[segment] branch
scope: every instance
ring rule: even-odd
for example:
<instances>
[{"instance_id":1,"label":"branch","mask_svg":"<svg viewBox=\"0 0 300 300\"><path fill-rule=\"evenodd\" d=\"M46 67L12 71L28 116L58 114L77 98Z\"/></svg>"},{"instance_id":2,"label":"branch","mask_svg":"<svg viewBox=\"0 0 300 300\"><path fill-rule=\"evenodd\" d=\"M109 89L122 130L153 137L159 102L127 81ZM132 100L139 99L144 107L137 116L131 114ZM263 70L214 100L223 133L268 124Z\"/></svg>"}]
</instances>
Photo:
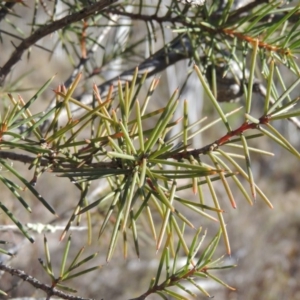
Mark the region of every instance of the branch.
<instances>
[{"instance_id":1,"label":"branch","mask_svg":"<svg viewBox=\"0 0 300 300\"><path fill-rule=\"evenodd\" d=\"M33 45L42 38L52 33L73 23L89 17L93 15L98 11L99 12L111 4L117 2L117 0L102 0L84 8L78 12L67 16L55 21L48 25L45 25L38 29L29 37L23 40L19 46L14 51L9 59L0 70L0 85L3 85L4 81L6 77L10 72L12 67L20 60L23 52Z\"/></svg>"},{"instance_id":2,"label":"branch","mask_svg":"<svg viewBox=\"0 0 300 300\"><path fill-rule=\"evenodd\" d=\"M20 41L24 41L24 39L20 37L19 36L12 33L4 30L2 29L0 29L0 33L2 33L14 38L20 40ZM53 53L52 52L52 51L42 46L38 45L32 45L35 46L37 48L39 48L47 52Z\"/></svg>"},{"instance_id":3,"label":"branch","mask_svg":"<svg viewBox=\"0 0 300 300\"><path fill-rule=\"evenodd\" d=\"M37 158L32 156L6 151L0 151L0 158L4 159L8 159L12 161L16 161L21 162L25 164L32 164L36 159ZM54 166L59 165L61 171L61 168L74 168L78 167L78 163L74 163L66 162L63 161L63 157L61 162L59 159L61 158L57 157L54 159L50 157L43 157L40 162L39 161L40 166L45 167L49 166L49 164L53 164L52 170L56 170ZM116 163L112 162L96 162L98 163L89 164L96 168L117 168L118 166Z\"/></svg>"},{"instance_id":4,"label":"branch","mask_svg":"<svg viewBox=\"0 0 300 300\"><path fill-rule=\"evenodd\" d=\"M248 122L246 121L240 126L238 128L227 133L223 136L212 143L209 144L201 148L190 150L188 150L181 152L173 154L168 154L168 157L165 155L159 157L160 159L163 158L170 158L170 157L176 160L180 160L184 158L188 160L190 156L192 156L196 158L201 155L203 154L207 154L209 152L218 150L219 147L226 144L226 143L230 142L231 138L235 137L239 137L241 135L246 131L255 129L259 130L262 125L266 125L269 124L270 120L270 116L266 115L265 115L258 119L258 123Z\"/></svg>"},{"instance_id":5,"label":"branch","mask_svg":"<svg viewBox=\"0 0 300 300\"><path fill-rule=\"evenodd\" d=\"M187 26L192 24L186 21L186 16L180 16L176 15L174 16L170 16L169 11L166 15L162 16L157 15L157 13L151 15L147 15L140 13L131 13L117 8L109 9L111 13L123 16L125 16L134 20L140 20L146 22L151 22L156 21L157 23L170 22L168 23L182 22L180 23ZM245 5L236 10L232 11L228 18L227 23L234 23L244 15L248 15L251 10L264 3L268 3L268 0L256 0ZM212 17L217 17L221 13L218 9Z\"/></svg>"},{"instance_id":6,"label":"branch","mask_svg":"<svg viewBox=\"0 0 300 300\"><path fill-rule=\"evenodd\" d=\"M164 47L140 63L139 67L138 82L146 72L148 77L154 75L164 70L169 66L183 59L191 59L195 51L195 45L192 44L187 34L183 34L174 39ZM243 78L239 76L232 76L238 78L240 82L233 81L230 87L228 82L225 82L225 90L220 89L222 83L226 78L221 77L224 75L222 71L217 78L218 82L218 101L224 102L232 100L237 100L243 93L242 84ZM131 82L136 68L132 68L121 73L120 75L106 81L98 86L101 96L105 97L112 86L117 86L120 81L123 85L126 82ZM238 32L224 28L219 30L215 29L214 34L220 33L225 35L230 38L237 37L248 42L252 40L251 38ZM91 105L93 100L93 95L90 93L86 93L79 96L81 102L86 105ZM134 14L126 12L122 12L112 9L113 13L133 18L139 18L150 17L138 14ZM268 44L261 42L258 45L270 51L275 51L284 52L284 50ZM69 82L85 64L86 60L81 60L71 76L66 82L68 86ZM71 107L72 112L77 116L81 114L81 109L77 107ZM166 21L163 17L159 18L158 16L152 15L150 18L157 21ZM53 100L48 107L47 112L57 104ZM296 118L293 122L299 130L300 127ZM253 8L254 3L251 3L245 6L249 9ZM244 7L242 7L238 10L240 14L244 13ZM256 5L264 3L266 1L261 0L256 2ZM203 28L203 30L213 31L211 28ZM260 91L253 90L262 95ZM233 89L237 87L237 93ZM61 114L61 118L65 117ZM43 129L47 121L42 127ZM148 19L144 19L146 22Z\"/></svg>"},{"instance_id":7,"label":"branch","mask_svg":"<svg viewBox=\"0 0 300 300\"><path fill-rule=\"evenodd\" d=\"M65 293L56 289L49 285L45 284L42 283L35 278L31 276L26 274L25 272L18 269L15 269L11 267L4 265L0 262L0 270L4 271L14 276L16 276L20 278L29 283L37 289L40 289L47 293L49 299L52 296L56 296L64 299L73 300L90 300L90 298L84 298L77 296L73 296Z\"/></svg>"},{"instance_id":8,"label":"branch","mask_svg":"<svg viewBox=\"0 0 300 300\"><path fill-rule=\"evenodd\" d=\"M21 162L25 164L32 164L36 158L36 157L31 156L7 151L0 151L0 158L4 159L8 159L13 161L17 161ZM42 160L41 164L42 166L46 166L49 162L48 161Z\"/></svg>"}]
</instances>

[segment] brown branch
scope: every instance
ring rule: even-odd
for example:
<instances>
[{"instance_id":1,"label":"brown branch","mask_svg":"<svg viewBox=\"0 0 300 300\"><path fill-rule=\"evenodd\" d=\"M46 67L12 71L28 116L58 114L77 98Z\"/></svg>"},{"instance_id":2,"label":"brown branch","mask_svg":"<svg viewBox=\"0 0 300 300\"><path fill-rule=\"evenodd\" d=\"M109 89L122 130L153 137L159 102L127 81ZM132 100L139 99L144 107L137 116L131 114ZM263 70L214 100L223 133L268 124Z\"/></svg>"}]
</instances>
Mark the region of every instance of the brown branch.
<instances>
[{"instance_id":1,"label":"brown branch","mask_svg":"<svg viewBox=\"0 0 300 300\"><path fill-rule=\"evenodd\" d=\"M32 35L22 41L19 46L17 46L15 50L4 66L0 68L0 85L2 85L6 77L10 72L12 67L20 60L23 52L33 45L42 38L56 31L73 23L89 17L93 15L98 11L99 12L101 11L111 4L117 2L117 0L102 0L84 8L80 11L62 18L47 25L45 25L36 30Z\"/></svg>"},{"instance_id":2,"label":"brown branch","mask_svg":"<svg viewBox=\"0 0 300 300\"><path fill-rule=\"evenodd\" d=\"M14 276L16 276L26 281L37 289L43 290L47 294L48 298L50 296L56 296L64 299L73 300L89 300L92 298L83 298L79 296L75 296L67 294L64 292L58 290L49 285L41 283L40 281L33 277L18 269L13 268L0 263L0 270L4 271Z\"/></svg>"},{"instance_id":3,"label":"brown branch","mask_svg":"<svg viewBox=\"0 0 300 300\"><path fill-rule=\"evenodd\" d=\"M0 29L0 33L2 33L10 36L11 37L12 37L21 41L24 41L24 39L10 32L6 31L2 29ZM52 53L52 51L42 46L38 45L33 45L36 47L48 52Z\"/></svg>"},{"instance_id":4,"label":"brown branch","mask_svg":"<svg viewBox=\"0 0 300 300\"><path fill-rule=\"evenodd\" d=\"M168 11L167 14L163 16L158 16L156 13L151 15L146 15L139 13L133 13L127 12L123 10L115 8L112 8L110 11L111 13L122 16L125 16L134 20L139 20L147 22L157 21L155 22L159 23L168 22L172 23L179 22L186 26L191 24L188 22L186 22L186 16L180 16L178 15L171 17ZM246 5L241 7L238 9L231 12L228 18L227 23L235 21L241 17L243 15L247 13L251 10L264 3L268 3L270 1L266 0L257 0L252 2L251 2ZM215 18L219 13L219 11L218 11L210 17Z\"/></svg>"},{"instance_id":5,"label":"brown branch","mask_svg":"<svg viewBox=\"0 0 300 300\"><path fill-rule=\"evenodd\" d=\"M237 37L239 40L244 41L245 41L250 44L254 44L257 39L258 41L258 47L266 50L272 52L277 52L283 55L291 55L290 50L286 48L282 48L279 46L272 45L268 43L264 42L258 38L243 34L244 33L239 32L234 29L230 29L224 28L221 32L228 36L233 37Z\"/></svg>"},{"instance_id":6,"label":"brown branch","mask_svg":"<svg viewBox=\"0 0 300 300\"><path fill-rule=\"evenodd\" d=\"M249 130L258 129L262 125L268 124L271 118L267 115L268 116L263 116L259 119L259 123L245 122L238 128L227 133L223 136L217 140L203 147L186 151L173 153L169 153L159 156L160 159L167 159L171 158L176 160L180 160L186 158L187 160L190 156L197 157L210 151L215 151L221 146L229 142L231 138L239 136L245 132ZM14 153L12 152L0 151L0 158L23 162L24 163L31 163L37 158L26 155ZM53 162L53 166L50 170L55 173L59 172L66 171L70 168L78 168L78 172L80 172L79 164L73 163L67 163L61 162L58 164ZM114 162L98 162L96 163L89 163L88 166L92 168L119 168L120 166ZM41 166L46 166L50 164L50 159L43 158L40 163ZM56 157L55 160L59 160L59 157ZM58 168L54 167L59 164Z\"/></svg>"},{"instance_id":7,"label":"brown branch","mask_svg":"<svg viewBox=\"0 0 300 300\"><path fill-rule=\"evenodd\" d=\"M178 274L174 274L172 275L163 282L161 284L151 287L143 294L136 298L128 299L131 300L142 300L146 299L149 295L156 293L159 291L163 292L166 288L174 286L177 283L183 279L192 278L196 272L208 273L207 272L207 268L205 265L203 268L199 269L195 267L188 269L185 273L178 276ZM236 289L232 288L230 289L234 290Z\"/></svg>"},{"instance_id":8,"label":"brown branch","mask_svg":"<svg viewBox=\"0 0 300 300\"><path fill-rule=\"evenodd\" d=\"M39 161L40 166L45 167L49 166L51 164L54 166L50 168L51 171L56 172L60 172L65 169L72 168L79 168L80 164L81 163L77 163L63 162L64 158L60 157L54 157L56 158L48 157L43 157L40 162ZM0 158L3 159L8 159L12 161L17 161L26 164L32 164L36 159L36 157L28 155L15 153L14 152L6 151L0 151ZM88 165L93 168L117 168L120 166L114 162L97 162L95 163L89 163ZM56 168L56 165L59 165L59 168ZM85 162L85 160L82 161Z\"/></svg>"},{"instance_id":9,"label":"brown branch","mask_svg":"<svg viewBox=\"0 0 300 300\"><path fill-rule=\"evenodd\" d=\"M125 16L134 20L140 20L146 22L151 22L155 21L160 24L165 22L174 23L178 22L182 25L191 28L201 28L201 30L206 31L212 34L224 34L230 38L237 37L239 40L248 42L249 43L253 43L256 37L248 36L238 31L234 28L228 28L229 24L235 24L236 20L240 18L245 14L249 14L250 11L258 6L268 2L268 0L257 0L250 3L232 12L228 19L226 23L226 28L220 27L221 28L204 25L200 23L192 24L183 17L181 16L171 16L167 14L163 16L159 16L156 14L149 15L145 15L140 13L131 13L124 11L119 10L115 8L111 9L111 13L122 16ZM259 40L258 42L258 46L265 49L269 51L279 52L281 54L290 55L288 49L283 49L277 46L272 45ZM211 19L217 16L219 12L217 10L216 14L211 15ZM286 15L281 14L276 17L282 18ZM296 14L295 21L299 20L298 14ZM269 20L270 16L266 19L264 18L265 22Z\"/></svg>"},{"instance_id":10,"label":"brown branch","mask_svg":"<svg viewBox=\"0 0 300 300\"><path fill-rule=\"evenodd\" d=\"M180 22L185 25L189 23L184 21L186 17L174 16L170 16L167 12L167 14L163 16L159 16L155 14L148 15L140 13L135 13L129 12L115 8L111 8L113 9L110 9L110 13L120 16L127 17L133 20L138 20L146 22L151 22L155 21L160 24L161 23L167 22L171 23Z\"/></svg>"},{"instance_id":11,"label":"brown branch","mask_svg":"<svg viewBox=\"0 0 300 300\"><path fill-rule=\"evenodd\" d=\"M270 116L267 115L260 118L258 123L247 122L247 121L243 123L240 127L227 133L223 136L217 140L201 148L191 150L187 150L182 152L172 154L163 155L158 158L172 158L176 160L187 159L191 156L197 158L199 155L206 154L211 151L215 151L216 150L221 146L229 142L230 142L231 138L233 137L237 137L241 135L245 132L249 130L258 129L262 125L269 124L270 120Z\"/></svg>"},{"instance_id":12,"label":"brown branch","mask_svg":"<svg viewBox=\"0 0 300 300\"><path fill-rule=\"evenodd\" d=\"M8 159L13 161L17 161L21 162L25 164L29 164L33 163L36 158L28 155L20 154L12 152L6 151L0 151L0 158L4 159ZM50 163L48 161L42 160L41 166L45 166Z\"/></svg>"}]
</instances>

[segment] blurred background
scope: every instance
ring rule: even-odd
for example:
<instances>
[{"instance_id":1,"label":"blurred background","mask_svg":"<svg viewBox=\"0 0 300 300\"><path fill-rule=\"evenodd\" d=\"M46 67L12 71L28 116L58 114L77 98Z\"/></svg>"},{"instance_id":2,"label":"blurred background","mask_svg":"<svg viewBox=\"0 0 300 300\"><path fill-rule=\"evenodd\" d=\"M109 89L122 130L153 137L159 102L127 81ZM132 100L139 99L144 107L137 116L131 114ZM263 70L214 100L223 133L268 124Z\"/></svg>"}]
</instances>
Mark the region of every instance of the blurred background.
<instances>
[{"instance_id":1,"label":"blurred background","mask_svg":"<svg viewBox=\"0 0 300 300\"><path fill-rule=\"evenodd\" d=\"M232 249L231 256L226 255L226 250L222 240L216 256L224 255L224 264L238 265L233 269L215 272L225 282L237 290L232 291L209 280L200 280L201 285L216 299L250 300L255 299L300 299L300 250L299 167L298 161L293 157L266 138L259 138L250 145L275 153L275 157L252 155L252 161L255 180L275 207L271 210L259 197L253 206L249 205L238 191L233 191L238 208L233 209L223 191L223 185L216 183L215 187L223 209ZM78 295L98 299L107 299L121 300L137 297L148 289L151 278L155 276L160 256L156 254L155 245L147 229L141 239L140 258L136 256L133 244L128 256L125 260L122 253L122 245L118 245L112 260L106 264L107 241L105 237L98 241L95 237L92 244L85 249L87 255L98 251L97 264L103 264L102 269L71 281L69 285L77 289ZM41 39L37 44L46 49L33 47L22 56L22 60L16 65L0 91L2 108L8 103L5 95L9 92L16 96L20 94L26 102L32 97L37 89L54 74L56 78L35 104L33 113L46 110L53 100L53 91L58 85L67 82L79 61L77 54L81 52L76 33L68 32L62 39L57 32ZM82 95L91 93L93 83L100 84L116 76L129 67L134 67L145 58L162 47L161 32L157 31L157 40L150 45L144 38L147 28L143 21L134 21L131 25L126 17L119 17L114 24L123 24L123 27L112 26L102 40L84 70L84 75L79 87L76 91L79 100ZM54 207L60 218L55 218L29 194L23 193L33 208L32 215L25 212L9 191L0 184L0 201L6 204L18 217L24 223L41 223L64 227L78 202L79 192L68 179L58 178L46 172L38 181L36 188ZM45 283L51 283L37 259L45 259L43 244L44 235L31 231L36 243L30 244L16 229L7 229L7 225L12 224L5 214L0 213L0 239L10 241L9 247L18 253L12 260L1 254L1 261L21 270ZM54 1L39 0L14 5L12 13L6 16L6 22L1 21L0 65L7 61L19 40L7 32L26 37L30 35L33 18L33 5L37 10L35 24L42 24L49 19L47 9L51 10ZM164 99L168 99L176 88L182 86L193 67L188 60L183 60L157 75L161 78L159 87L152 98L151 109L164 106ZM192 122L205 116L211 121L218 117L210 104L206 102L203 90L197 77L193 73L180 93L180 101L187 99L191 109L190 117ZM44 298L44 293L35 289L27 283L8 274L1 274L0 288L9 294L10 298L25 297ZM54 268L58 274L65 242L59 242L61 231L46 232ZM210 143L224 134L224 128L214 127L195 137L190 147L200 147ZM289 122L277 122L276 126L299 151L299 131ZM197 228L201 226L208 231L208 237L216 235L218 225L192 214L189 217ZM82 222L83 231L73 231L71 252L75 255L86 242L85 224ZM119 59L110 54L117 54L125 44L132 45L139 42L138 49L139 56L127 54ZM100 210L93 212L94 236L97 237L102 218ZM26 165L13 161L14 165L29 181L33 175ZM68 10L67 5L58 0L56 15L60 19ZM230 111L245 104L242 98L240 102L221 104L225 111ZM95 40L98 31L102 31L106 28L99 26L91 29L89 36ZM242 122L242 115L231 117L233 129ZM256 105L257 115L262 110L263 104L259 96L255 96ZM170 41L174 36L172 31L165 28L165 40ZM144 11L151 15L154 1L150 1ZM294 79L287 72L286 81L287 86ZM90 192L96 194L99 188L95 183ZM126 12L138 10L132 6L127 5ZM107 24L107 18L102 19L97 24ZM179 109L175 118L181 116L183 110ZM195 197L192 193L184 196L191 199ZM186 233L192 237L194 233L191 229ZM152 295L146 299L161 299ZM0 1L2 6L9 2ZM206 298L203 294L196 299ZM97 76L89 76L97 71ZM249 188L246 181L244 187Z\"/></svg>"}]
</instances>

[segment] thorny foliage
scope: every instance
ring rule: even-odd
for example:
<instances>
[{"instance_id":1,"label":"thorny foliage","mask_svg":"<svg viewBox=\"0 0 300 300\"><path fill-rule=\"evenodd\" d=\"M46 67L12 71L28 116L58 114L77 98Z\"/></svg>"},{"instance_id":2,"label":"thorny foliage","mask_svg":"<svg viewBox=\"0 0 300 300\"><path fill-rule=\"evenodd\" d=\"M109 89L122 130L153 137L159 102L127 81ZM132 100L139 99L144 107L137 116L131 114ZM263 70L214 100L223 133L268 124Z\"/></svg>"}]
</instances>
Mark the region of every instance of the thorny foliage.
<instances>
[{"instance_id":1,"label":"thorny foliage","mask_svg":"<svg viewBox=\"0 0 300 300\"><path fill-rule=\"evenodd\" d=\"M210 272L214 269L222 269L219 259L211 260L222 235L228 255L231 251L221 204L215 190L215 183L221 183L233 209L237 206L229 180L239 189L251 206L258 194L268 206L273 205L257 184L252 171L251 156L254 151L264 156L273 154L250 146L253 140L264 137L272 140L298 159L300 155L295 148L271 123L276 120L288 120L299 130L299 110L295 109L299 98L294 93L300 82L297 60L300 42L299 4L294 1L195 1L135 1L52 1L36 0L33 5L23 1L0 1L0 22L7 25L0 29L2 42L13 38L14 50L2 57L0 70L1 98L5 104L10 101L1 114L0 143L0 163L9 173L0 173L0 180L27 211L32 210L20 192L26 188L55 216L55 208L34 188L39 178L47 171L69 179L80 192L80 196L61 236L62 240L75 220L85 220L88 228L88 244L92 239L92 212L96 207L102 218L98 236L100 240L109 231L107 262L111 259L117 244L123 239L124 256L127 256L128 235L132 239L136 254L140 255L139 239L143 232L148 230L161 254L156 277L151 281L149 289L136 299L144 299L153 292L165 298L186 299L172 287L191 295L182 282L187 281L195 286L199 292L209 295L193 278L198 277L210 278L226 287L231 288ZM51 55L61 46L74 70L54 92L55 96L46 111L33 114L30 109L52 82L50 78L27 102L15 94L21 86L23 76L18 69L18 62L27 54L30 64L32 47L37 47ZM200 99L191 99L192 105L184 102L181 119L174 119L180 93L188 83L191 74L195 74L204 92L207 103L218 114L218 118L197 129L198 124L205 122L204 118L190 123L194 103ZM52 280L52 287L41 284L37 288L43 289L50 298L56 288L73 290L62 285L63 281L96 270L99 266L89 268L72 275L71 271L92 259L95 254L79 261L83 250L79 250L69 268L65 268L70 246L70 237L63 255L60 276L54 276L46 238L44 242L46 262L39 261ZM160 80L155 77L148 86L146 79L163 71L183 60L188 60L187 69L182 71L183 85L164 101L161 108L154 110L148 107ZM203 237L199 239L200 228L191 242L185 238L185 225L197 230L190 220L186 211L219 223L220 230L207 246L202 249ZM192 139L219 124L221 133L216 140L206 142L201 148L191 148ZM28 228L2 201L0 207L31 242L34 238L28 233ZM26 162L33 171L33 178L28 180L8 161ZM85 81L85 89L90 79L101 81L92 90L76 95L75 91ZM223 102L239 101L243 97L243 106L228 113L224 112ZM15 22L21 8L32 15L30 25ZM52 49L38 43L54 32ZM234 129L229 117L236 113L244 121ZM258 116L253 104L254 95L264 100ZM183 252L187 259L183 268L177 267L176 260ZM191 192L197 196L193 200L180 196L182 191ZM282 76L283 68L293 76L292 84ZM18 271L1 266L2 270L18 276ZM91 192L91 184L98 180L100 188ZM182 129L176 134L171 130L179 124ZM207 198L203 188L208 188L211 202ZM36 280L28 276L27 280L33 284ZM157 214L161 222L153 222ZM8 251L0 249L4 254L13 255ZM163 273L166 280L159 281Z\"/></svg>"}]
</instances>

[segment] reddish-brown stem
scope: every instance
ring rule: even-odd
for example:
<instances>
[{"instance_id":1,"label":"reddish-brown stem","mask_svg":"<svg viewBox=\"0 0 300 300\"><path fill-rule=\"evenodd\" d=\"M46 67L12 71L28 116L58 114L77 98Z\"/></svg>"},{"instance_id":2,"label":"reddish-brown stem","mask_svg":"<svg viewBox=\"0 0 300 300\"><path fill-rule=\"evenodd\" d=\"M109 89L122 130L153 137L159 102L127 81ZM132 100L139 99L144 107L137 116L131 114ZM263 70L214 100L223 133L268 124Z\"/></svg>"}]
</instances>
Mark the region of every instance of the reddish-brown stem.
<instances>
[{"instance_id":1,"label":"reddish-brown stem","mask_svg":"<svg viewBox=\"0 0 300 300\"><path fill-rule=\"evenodd\" d=\"M216 141L201 148L191 150L178 153L171 155L172 158L178 160L184 159L188 159L191 156L196 157L207 152L216 150L221 146L228 142L232 137L241 135L242 134L246 131L251 129L255 129L259 127L261 125L268 124L270 120L270 118L267 114L267 116L263 116L259 119L259 123L248 122L244 122L240 127L227 133ZM164 156L163 158L169 158L165 156Z\"/></svg>"}]
</instances>

